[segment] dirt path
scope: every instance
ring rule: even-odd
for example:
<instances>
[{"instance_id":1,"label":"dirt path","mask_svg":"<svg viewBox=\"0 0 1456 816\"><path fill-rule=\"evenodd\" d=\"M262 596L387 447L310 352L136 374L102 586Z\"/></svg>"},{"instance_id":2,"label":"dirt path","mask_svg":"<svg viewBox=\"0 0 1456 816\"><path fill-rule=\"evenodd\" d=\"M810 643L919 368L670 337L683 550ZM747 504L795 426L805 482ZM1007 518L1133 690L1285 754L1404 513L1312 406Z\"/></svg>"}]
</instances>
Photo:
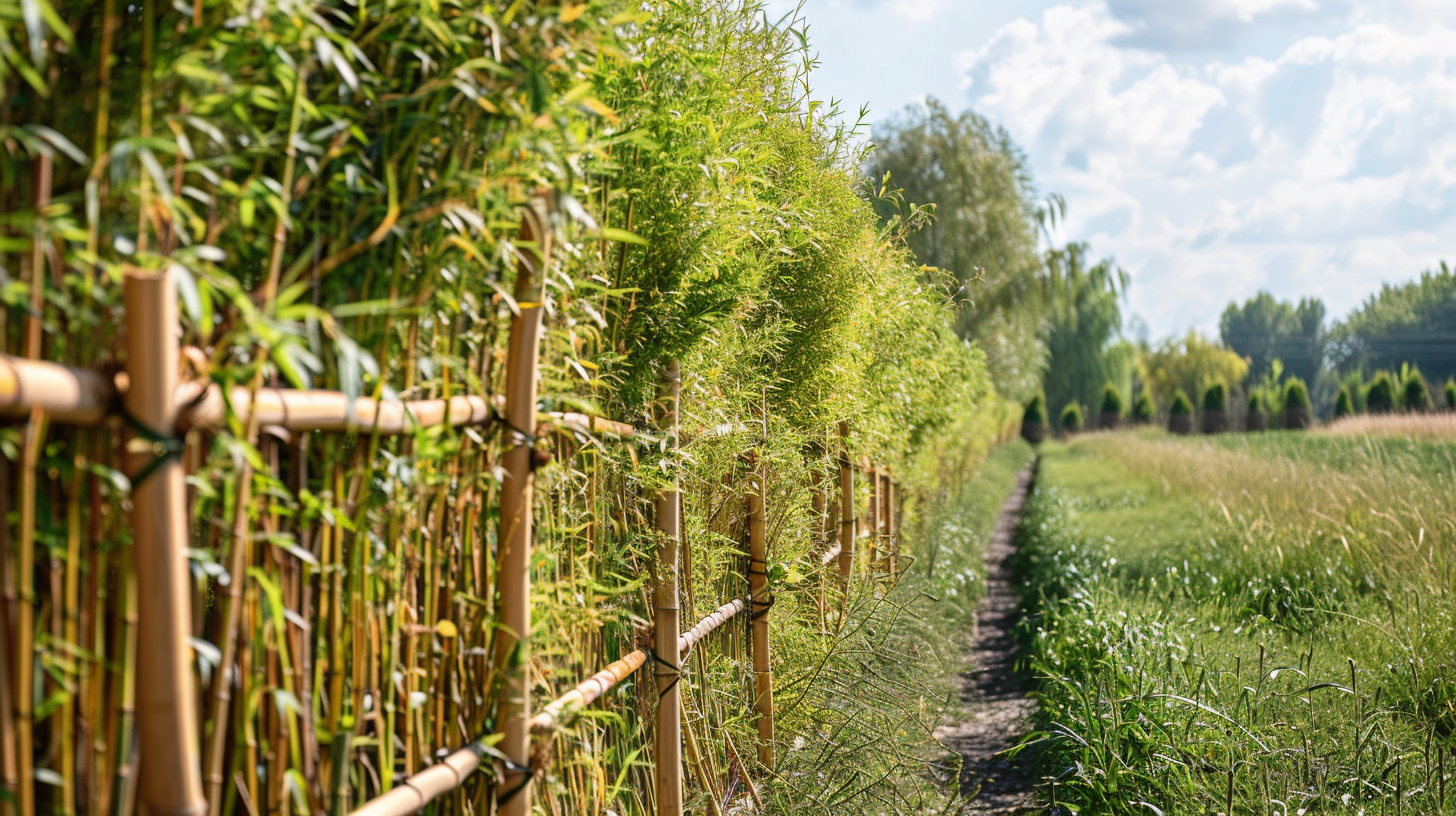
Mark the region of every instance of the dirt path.
<instances>
[{"instance_id":1,"label":"dirt path","mask_svg":"<svg viewBox=\"0 0 1456 816\"><path fill-rule=\"evenodd\" d=\"M972 669L961 676L963 698L973 713L967 721L942 728L938 735L944 743L962 756L961 791L970 799L966 812L1014 814L1032 809L1034 780L1023 756L1011 762L999 753L1012 746L1027 732L1036 703L1027 696L1028 682L1014 670L1019 650L1014 631L1020 616L1020 599L1012 572L1013 535L1034 475L1032 466L1020 474L1016 488L1003 505L986 552L986 595L980 605L971 657Z\"/></svg>"}]
</instances>

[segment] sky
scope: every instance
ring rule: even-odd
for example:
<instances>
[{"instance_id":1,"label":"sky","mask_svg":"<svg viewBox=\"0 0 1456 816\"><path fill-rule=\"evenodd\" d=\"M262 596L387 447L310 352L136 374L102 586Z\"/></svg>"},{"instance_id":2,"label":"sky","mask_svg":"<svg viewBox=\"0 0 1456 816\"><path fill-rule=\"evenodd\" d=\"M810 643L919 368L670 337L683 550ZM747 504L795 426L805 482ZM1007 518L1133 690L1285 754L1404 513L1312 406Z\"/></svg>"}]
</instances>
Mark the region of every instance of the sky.
<instances>
[{"instance_id":1,"label":"sky","mask_svg":"<svg viewBox=\"0 0 1456 816\"><path fill-rule=\"evenodd\" d=\"M1456 257L1456 0L804 0L801 10L820 64L811 80L820 97L839 99L852 114L867 105L869 122L882 122L931 95L955 111L971 109L1006 128L1027 154L1040 193L1064 195L1069 209L1057 241L1086 241L1096 257L1112 256L1130 275L1129 308L1153 339L1196 329L1215 335L1223 307L1267 289L1280 299L1322 298L1333 318L1348 313L1386 283L1401 283ZM768 0L772 13L792 12L799 0Z\"/></svg>"}]
</instances>

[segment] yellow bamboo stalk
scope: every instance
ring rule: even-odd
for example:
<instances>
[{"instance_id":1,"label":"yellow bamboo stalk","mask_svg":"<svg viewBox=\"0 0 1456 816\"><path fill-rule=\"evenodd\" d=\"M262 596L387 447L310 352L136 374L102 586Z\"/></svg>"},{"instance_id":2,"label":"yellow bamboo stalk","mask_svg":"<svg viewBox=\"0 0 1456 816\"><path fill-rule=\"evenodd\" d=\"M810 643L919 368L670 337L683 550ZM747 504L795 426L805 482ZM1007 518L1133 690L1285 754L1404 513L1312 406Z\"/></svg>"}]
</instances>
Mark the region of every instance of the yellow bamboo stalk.
<instances>
[{"instance_id":1,"label":"yellow bamboo stalk","mask_svg":"<svg viewBox=\"0 0 1456 816\"><path fill-rule=\"evenodd\" d=\"M882 470L881 492L883 507L883 533L886 567L891 576L898 574L898 543L897 530L899 510L896 494L896 488L888 467Z\"/></svg>"},{"instance_id":2,"label":"yellow bamboo stalk","mask_svg":"<svg viewBox=\"0 0 1456 816\"><path fill-rule=\"evenodd\" d=\"M866 465L864 472L868 488L868 498L865 527L868 535L866 559L866 570L872 577L876 570L878 557L880 525L879 512L880 505L879 494L879 471L877 467Z\"/></svg>"},{"instance_id":3,"label":"yellow bamboo stalk","mask_svg":"<svg viewBox=\"0 0 1456 816\"><path fill-rule=\"evenodd\" d=\"M36 361L0 354L0 416L15 418L28 417L35 406L45 410L50 421L61 424L91 425L100 423L108 414L115 396L115 387L101 373L47 362Z\"/></svg>"},{"instance_id":4,"label":"yellow bamboo stalk","mask_svg":"<svg viewBox=\"0 0 1456 816\"><path fill-rule=\"evenodd\" d=\"M658 696L655 738L655 781L657 816L682 816L682 758L680 686L681 661L676 648L680 622L679 597L679 543L681 499L674 470L669 486L657 494L655 501L655 524L660 545L657 563L657 578L654 595L654 647L658 658L654 667ZM675 359L664 367L661 429L675 448L680 390L680 367Z\"/></svg>"},{"instance_id":5,"label":"yellow bamboo stalk","mask_svg":"<svg viewBox=\"0 0 1456 816\"><path fill-rule=\"evenodd\" d=\"M402 784L354 810L349 816L408 816L417 812L434 799L459 787L469 775L479 768L481 756L486 754L479 741L451 753L440 763L412 776ZM639 649L616 661L543 708L530 722L531 732L547 733L567 722L574 715L641 668L649 658L647 650ZM748 609L747 600L737 599L722 605L677 639L678 656L688 651L704 637Z\"/></svg>"},{"instance_id":6,"label":"yellow bamboo stalk","mask_svg":"<svg viewBox=\"0 0 1456 816\"><path fill-rule=\"evenodd\" d=\"M21 816L35 816L34 775L34 612L36 599L34 588L34 566L36 511L36 473L40 451L44 443L46 428L46 414L39 408L34 408L26 430L20 476L20 523L16 577L19 599L16 630L17 644L15 652L15 699L16 753L18 761L18 789L15 793Z\"/></svg>"},{"instance_id":7,"label":"yellow bamboo stalk","mask_svg":"<svg viewBox=\"0 0 1456 816\"><path fill-rule=\"evenodd\" d=\"M126 275L123 292L126 320L129 386L123 402L131 420L151 435L139 432L127 444L128 471L133 477L131 522L133 527L139 609L138 644L138 719L141 754L140 793L149 816L202 816L208 808L202 790L190 648L190 572L185 552L188 544L183 464L170 442L176 434L177 412L174 395L178 379L177 302L175 283L168 274L131 270Z\"/></svg>"},{"instance_id":8,"label":"yellow bamboo stalk","mask_svg":"<svg viewBox=\"0 0 1456 816\"><path fill-rule=\"evenodd\" d=\"M757 717L759 762L771 771L774 766L774 737L773 678L770 654L769 631L769 615L772 598L769 591L767 569L767 547L765 527L767 466L759 457L754 456L755 464L747 509L749 536L748 580L752 602L752 654L755 689L754 709Z\"/></svg>"},{"instance_id":9,"label":"yellow bamboo stalk","mask_svg":"<svg viewBox=\"0 0 1456 816\"><path fill-rule=\"evenodd\" d=\"M854 503L854 471L849 457L848 446L849 425L847 421L840 421L838 430L842 446L839 461L839 482L840 502L839 557L841 600L842 604L847 600L850 580L854 566L855 552L856 521Z\"/></svg>"},{"instance_id":10,"label":"yellow bamboo stalk","mask_svg":"<svg viewBox=\"0 0 1456 816\"><path fill-rule=\"evenodd\" d=\"M542 274L550 263L551 241L546 200L538 196L524 214L521 230L522 242L536 243L537 255L525 251L517 271L515 294L518 310L512 321L507 352L506 401L509 447L501 459L506 476L501 488L498 585L501 629L497 636L495 661L503 679L498 719L503 737L498 747L518 767L526 767L530 760L529 638L531 627L529 558L531 542L534 436L536 429L537 370L542 311ZM529 776L510 770L503 774L501 792L515 792L498 809L501 816L528 816L531 812L532 791Z\"/></svg>"}]
</instances>

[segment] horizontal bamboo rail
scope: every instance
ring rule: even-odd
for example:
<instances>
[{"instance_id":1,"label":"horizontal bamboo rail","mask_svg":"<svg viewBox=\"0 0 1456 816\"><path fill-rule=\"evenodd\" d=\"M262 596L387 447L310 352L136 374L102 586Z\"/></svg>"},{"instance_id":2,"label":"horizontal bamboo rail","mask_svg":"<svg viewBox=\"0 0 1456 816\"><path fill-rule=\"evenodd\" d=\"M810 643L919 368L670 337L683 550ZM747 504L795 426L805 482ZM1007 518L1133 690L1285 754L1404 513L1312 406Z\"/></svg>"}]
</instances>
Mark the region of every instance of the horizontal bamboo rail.
<instances>
[{"instance_id":1,"label":"horizontal bamboo rail","mask_svg":"<svg viewBox=\"0 0 1456 816\"><path fill-rule=\"evenodd\" d=\"M548 705L530 721L532 733L545 733L555 729L643 666L650 656L645 649L640 649L621 658ZM747 609L746 601L740 599L724 604L690 630L679 636L679 654L687 652L704 636Z\"/></svg>"},{"instance_id":2,"label":"horizontal bamboo rail","mask_svg":"<svg viewBox=\"0 0 1456 816\"><path fill-rule=\"evenodd\" d=\"M479 743L473 743L450 754L437 764L411 776L396 787L352 811L351 816L408 816L422 810L429 802L461 786L466 778L479 769L483 758L491 754ZM650 657L646 650L640 649L615 662L548 705L531 720L531 731L539 733L553 730L644 665ZM746 610L748 606L745 600L737 599L721 606L678 638L679 654L687 652L702 638Z\"/></svg>"},{"instance_id":3,"label":"horizontal bamboo rail","mask_svg":"<svg viewBox=\"0 0 1456 816\"><path fill-rule=\"evenodd\" d=\"M256 411L257 424L278 426L294 432L362 430L393 436L439 425L465 426L487 423L495 416L491 402L481 396L390 402L361 397L351 399L340 391L261 388L254 398L246 387L232 387L225 402L222 388L209 384L203 394L199 383L186 383L176 390L176 400L183 412L180 422L188 428L218 428L226 421L227 401L245 425ZM97 425L116 412L123 391L113 379L97 371L0 354L0 417L25 419L36 406L45 410L50 423L69 425ZM551 412L540 414L548 423L626 438L638 435L631 425L581 413Z\"/></svg>"}]
</instances>

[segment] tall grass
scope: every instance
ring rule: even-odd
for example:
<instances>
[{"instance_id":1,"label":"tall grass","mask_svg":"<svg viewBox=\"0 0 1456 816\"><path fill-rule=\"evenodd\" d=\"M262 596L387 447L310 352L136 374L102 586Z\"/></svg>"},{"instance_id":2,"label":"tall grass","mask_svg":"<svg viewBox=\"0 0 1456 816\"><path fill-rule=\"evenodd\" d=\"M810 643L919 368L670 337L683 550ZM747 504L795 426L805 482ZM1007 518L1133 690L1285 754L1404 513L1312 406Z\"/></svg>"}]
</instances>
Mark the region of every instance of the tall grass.
<instances>
[{"instance_id":1,"label":"tall grass","mask_svg":"<svg viewBox=\"0 0 1456 816\"><path fill-rule=\"evenodd\" d=\"M1442 813L1453 729L1449 655L1456 644L1449 587L1456 522L1449 500L1456 473L1449 451L1341 438L1272 434L1248 440L1184 441L1160 437L1094 437L1050 451L1020 533L1028 585L1030 666L1038 676L1044 705L1041 734L1048 797L1096 812Z\"/></svg>"}]
</instances>

